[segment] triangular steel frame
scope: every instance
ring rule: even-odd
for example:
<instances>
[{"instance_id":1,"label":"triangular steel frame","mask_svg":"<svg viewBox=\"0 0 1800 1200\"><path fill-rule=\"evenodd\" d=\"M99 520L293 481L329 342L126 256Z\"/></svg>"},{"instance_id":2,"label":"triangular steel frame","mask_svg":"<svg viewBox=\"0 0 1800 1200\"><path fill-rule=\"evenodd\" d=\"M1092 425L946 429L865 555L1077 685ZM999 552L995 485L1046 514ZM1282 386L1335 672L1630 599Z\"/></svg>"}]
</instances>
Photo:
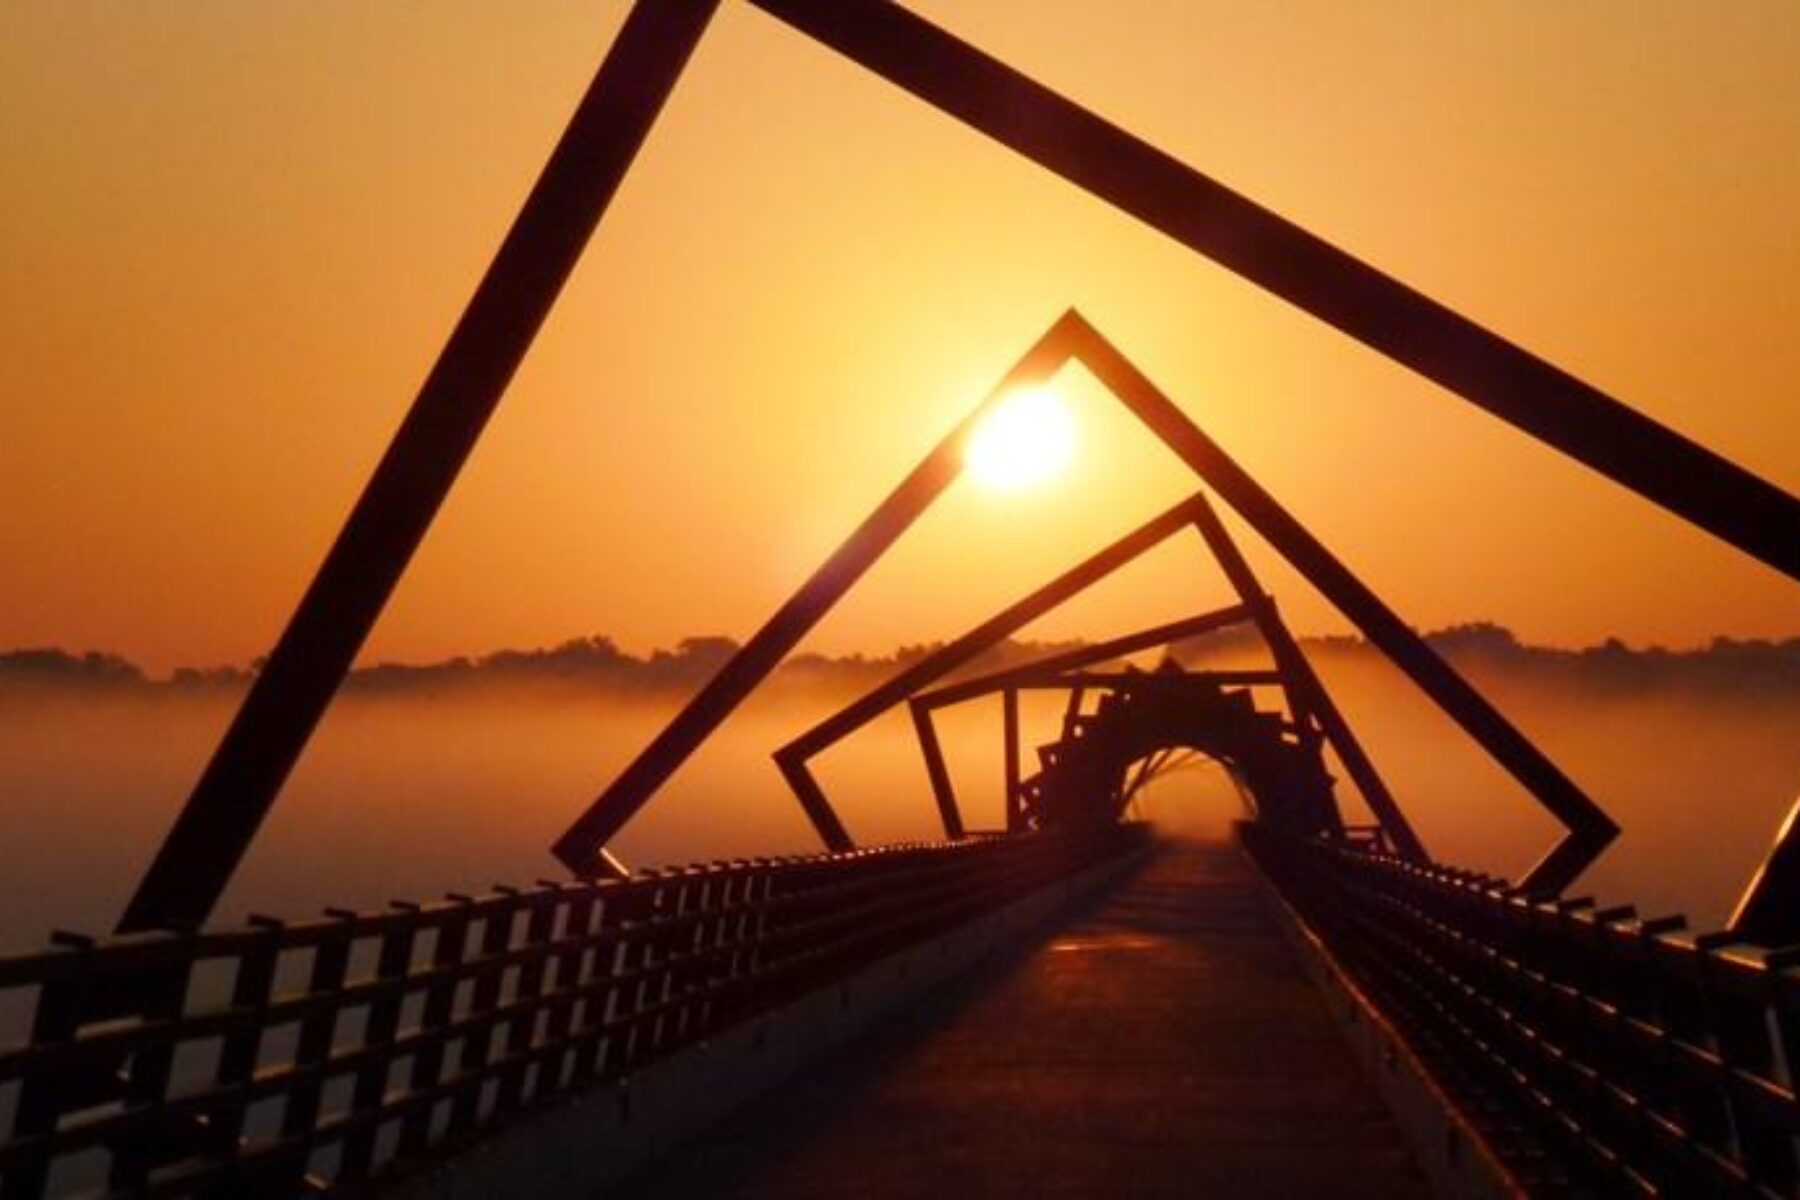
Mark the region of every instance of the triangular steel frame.
<instances>
[{"instance_id":1,"label":"triangular steel frame","mask_svg":"<svg viewBox=\"0 0 1800 1200\"><path fill-rule=\"evenodd\" d=\"M1204 494L1198 492L906 668L778 749L773 758L829 849L844 850L854 846L810 769L810 760L903 702L910 706L945 836L964 837L964 824L927 711L919 705L929 687L1031 623L1132 562L1183 528L1204 529L1212 510ZM1152 630L1026 664L1017 670L1040 669L1047 663L1103 661L1132 651L1115 649L1116 645L1147 646L1146 637L1187 636L1237 623L1254 623L1277 662L1279 676L1295 721L1303 727L1314 721L1345 763L1356 762L1352 777L1392 844L1407 858L1425 862L1428 857L1411 826L1278 615L1271 597L1252 586L1236 605Z\"/></svg>"},{"instance_id":2,"label":"triangular steel frame","mask_svg":"<svg viewBox=\"0 0 1800 1200\"><path fill-rule=\"evenodd\" d=\"M602 848L713 730L884 554L960 473L966 435L993 405L1015 388L1045 382L1070 363L1079 364L1298 571L1567 829L1561 840L1518 881L1527 891L1560 891L1579 875L1617 834L1617 827L1592 800L1073 308L1047 330L960 423L940 440L833 555L812 575L557 841L553 851L572 869L591 873L603 867ZM776 751L776 761L827 847L842 851L855 845L806 764L812 757L1186 527L1197 529L1268 646L1286 681L1296 719L1315 719L1390 840L1408 857L1424 858L1424 849L1203 492L1195 493L898 674ZM960 819L935 785L947 834L960 835Z\"/></svg>"},{"instance_id":3,"label":"triangular steel frame","mask_svg":"<svg viewBox=\"0 0 1800 1200\"><path fill-rule=\"evenodd\" d=\"M909 698L908 705L939 810L960 813L960 806L936 730L935 714L943 708L998 694L1002 701L1002 758L1004 830L1009 833L1025 830L1018 704L1021 692L1039 690L1065 691L1070 695L1064 720L1078 712L1086 691L1127 691L1140 682L1156 679L1155 673L1127 669L1108 672L1088 672L1085 667L1157 646L1167 648L1175 641L1198 634L1165 632L1172 626L1163 626L954 683ZM1183 677L1201 679L1217 687L1289 686L1287 676L1279 670L1240 669L1181 671ZM1143 759L1121 793L1126 800L1160 770L1160 764L1180 748L1170 747ZM1324 738L1315 725L1296 723L1292 731L1299 737ZM1399 849L1380 831L1390 852ZM1079 655L1080 664L1060 660Z\"/></svg>"},{"instance_id":4,"label":"triangular steel frame","mask_svg":"<svg viewBox=\"0 0 1800 1200\"><path fill-rule=\"evenodd\" d=\"M957 828L963 826L960 807L937 734L934 714L942 708L998 693L1002 697L1003 733L1004 823L1008 833L1021 828L1018 795L1020 782L1018 692L1043 687L1080 687L1068 674L1150 649L1165 649L1185 639L1196 638L1251 622L1251 609L1240 603L1070 650L1053 653L1006 668L910 695L907 702L939 812L953 814ZM1280 685L1297 725L1305 726L1293 683L1278 669L1260 681ZM950 822L945 822L946 835L950 835Z\"/></svg>"}]
</instances>

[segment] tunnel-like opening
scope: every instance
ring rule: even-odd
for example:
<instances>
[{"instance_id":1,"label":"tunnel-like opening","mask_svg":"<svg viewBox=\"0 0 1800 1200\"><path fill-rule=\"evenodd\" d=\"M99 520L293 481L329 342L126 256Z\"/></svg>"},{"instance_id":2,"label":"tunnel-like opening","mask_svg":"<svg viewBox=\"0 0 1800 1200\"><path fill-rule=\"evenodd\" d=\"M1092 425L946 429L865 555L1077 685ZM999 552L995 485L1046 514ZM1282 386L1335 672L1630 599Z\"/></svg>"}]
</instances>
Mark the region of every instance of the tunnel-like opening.
<instances>
[{"instance_id":1,"label":"tunnel-like opening","mask_svg":"<svg viewBox=\"0 0 1800 1200\"><path fill-rule=\"evenodd\" d=\"M1141 778L1126 802L1126 818L1153 824L1160 832L1183 841L1215 845L1232 842L1235 824L1255 816L1255 801L1231 765L1199 751L1181 748L1164 751L1134 763L1131 770Z\"/></svg>"},{"instance_id":2,"label":"tunnel-like opening","mask_svg":"<svg viewBox=\"0 0 1800 1200\"><path fill-rule=\"evenodd\" d=\"M1315 729L1281 712L1259 709L1250 688L1226 686L1215 673L1185 671L1168 663L1156 672L1125 672L1109 677L1101 688L1072 687L1059 738L1036 749L1040 770L1020 782L1018 802L1024 827L1048 829L1111 822L1123 818L1145 787L1185 755L1219 763L1260 821L1306 834L1341 832L1343 825L1323 756L1324 740Z\"/></svg>"}]
</instances>

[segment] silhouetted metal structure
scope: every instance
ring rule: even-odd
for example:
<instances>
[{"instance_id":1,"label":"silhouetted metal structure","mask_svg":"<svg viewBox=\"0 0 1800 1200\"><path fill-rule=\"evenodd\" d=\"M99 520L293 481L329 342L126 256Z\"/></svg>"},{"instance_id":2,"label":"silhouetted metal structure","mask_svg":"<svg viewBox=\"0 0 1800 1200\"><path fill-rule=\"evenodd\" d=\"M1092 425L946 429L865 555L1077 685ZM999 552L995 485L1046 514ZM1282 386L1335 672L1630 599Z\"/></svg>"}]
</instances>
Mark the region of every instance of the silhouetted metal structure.
<instances>
[{"instance_id":1,"label":"silhouetted metal structure","mask_svg":"<svg viewBox=\"0 0 1800 1200\"><path fill-rule=\"evenodd\" d=\"M1019 762L1018 696L1021 691L1042 689L1071 690L1072 707L1079 706L1073 695L1085 686L1072 681L1071 673L1147 649L1164 648L1184 639L1198 638L1251 620L1248 608L1237 605L1059 654L1047 655L1027 664L912 695L908 702L940 813L961 813L936 734L933 713L945 707L1000 692L1003 706L1003 809L1007 833L1026 828L1026 815L1020 803L1022 783ZM1237 672L1229 682L1275 684L1287 691L1287 677L1279 672ZM1300 711L1290 691L1288 698L1289 711ZM1221 672L1210 672L1209 677L1222 680ZM1422 858L1422 848L1414 850Z\"/></svg>"},{"instance_id":2,"label":"silhouetted metal structure","mask_svg":"<svg viewBox=\"0 0 1800 1200\"><path fill-rule=\"evenodd\" d=\"M1020 782L1015 802L1020 825L1029 829L1096 829L1121 822L1134 795L1155 773L1154 766L1178 749L1202 754L1225 766L1239 786L1256 821L1292 836L1338 840L1346 836L1318 731L1257 707L1248 684L1264 673L1189 672L1169 663L1155 672L1066 673L1046 676L1030 685L1066 691L1068 698L1059 738L1037 748L1041 770ZM1098 698L1091 712L1083 709L1089 696Z\"/></svg>"},{"instance_id":3,"label":"silhouetted metal structure","mask_svg":"<svg viewBox=\"0 0 1800 1200\"><path fill-rule=\"evenodd\" d=\"M757 7L1238 274L1796 579L1800 579L1800 501L1210 179L888 0L754 0ZM364 639L716 8L716 0L660 0L636 6L405 422L122 918L122 930L198 924L209 913ZM1570 827L1572 833L1534 872L1545 882L1571 878L1610 836L1603 819L1568 780L1448 673L1409 647L1404 626L1196 430L1185 431L1177 450L1291 559L1310 564L1309 577ZM636 762L622 796L648 795L798 639L809 613L790 607L776 617L657 747ZM1800 851L1772 855L1742 915L1765 936L1800 936ZM880 549L904 511L880 511L796 599L816 602L847 587ZM580 871L605 870L592 822L557 844L558 855ZM914 500L942 487L941 463L914 481Z\"/></svg>"},{"instance_id":4,"label":"silhouetted metal structure","mask_svg":"<svg viewBox=\"0 0 1800 1200\"><path fill-rule=\"evenodd\" d=\"M778 662L771 645L793 646L932 502L960 469L961 440L990 405L1013 388L1047 379L1070 362L1078 362L1236 511L1559 821L1569 832L1520 882L1535 891L1556 891L1568 885L1616 834L1617 828L1589 798L1081 316L1072 310L1055 322L964 421L939 442L838 551L820 568L558 841L555 853L578 872L596 870L605 841L631 818L710 731ZM848 849L853 843L807 766L807 760L1189 525L1198 531L1275 659L1298 726L1318 724L1394 845L1410 857L1425 857L1418 839L1203 493L1197 493L920 661L777 751L775 759L828 848ZM961 836L962 828L928 739L924 747L947 837Z\"/></svg>"},{"instance_id":5,"label":"silhouetted metal structure","mask_svg":"<svg viewBox=\"0 0 1800 1200\"><path fill-rule=\"evenodd\" d=\"M586 1089L623 1086L632 1074L907 948L1143 845L1146 828L1118 825L1104 830L703 864L644 873L628 881L554 883L364 912L195 932L157 931L96 942L64 936L51 950L0 958L0 1015L25 1006L32 1018L28 1045L0 1045L0 1195L9 1200L58 1195L241 1197L274 1200L356 1185L429 1164Z\"/></svg>"},{"instance_id":6,"label":"silhouetted metal structure","mask_svg":"<svg viewBox=\"0 0 1800 1200\"><path fill-rule=\"evenodd\" d=\"M671 0L636 5L390 445L120 920L120 932L200 924L208 917L416 549L618 187L717 5L717 0Z\"/></svg>"},{"instance_id":7,"label":"silhouetted metal structure","mask_svg":"<svg viewBox=\"0 0 1800 1200\"><path fill-rule=\"evenodd\" d=\"M1791 821L1724 933L1686 939L1680 923L1559 896L1618 831L1602 810L1082 316L1066 312L737 653L554 846L580 881L311 921L206 931L203 924L410 558L717 7L716 0L649 0L636 5L415 403L109 941L61 935L52 949L0 960L0 1009L31 1012L29 1039L0 1051L0 1194L36 1198L83 1159L114 1194L299 1194L445 1156L522 1112L653 1060L1031 891L1143 848L1144 829L1121 821L1133 793L1177 751L1199 751L1229 766L1256 811L1243 837L1290 906L1391 1018L1413 1030L1469 1111L1498 1114L1564 1160L1577 1185L1606 1193L1786 1195L1800 1189L1800 946L1764 951L1749 943L1800 942L1800 832ZM828 855L720 864L622 879L604 844L957 477L967 430L998 397L1079 361L1193 471L1204 488L927 656L775 752ZM887 0L751 0L768 13L1195 250L1793 578L1800 579L1799 501L1107 123ZM1213 507L1209 493L1231 508L1568 829L1546 856L1513 884L1435 864ZM1027 623L1185 529L1194 530L1237 594L1236 604L1102 643L945 683ZM909 706L946 842L859 851L808 766L814 756L900 703ZM996 693L1002 699L1005 832L967 831L932 716L945 706ZM1256 628L1273 668L1230 672L1099 669L1125 656L1243 623ZM1029 776L1020 763L1020 693L1044 688L1066 694L1064 721ZM1369 807L1375 827L1346 824L1326 765L1329 748ZM1286 712L1258 708L1256 688L1281 695Z\"/></svg>"},{"instance_id":8,"label":"silhouetted metal structure","mask_svg":"<svg viewBox=\"0 0 1800 1200\"><path fill-rule=\"evenodd\" d=\"M1800 1190L1795 1158L1800 1115L1794 1089L1800 1046L1794 949L1760 952L1731 933L1685 935L1682 917L1642 917L1630 906L1602 908L1586 897L1534 902L1499 880L1477 873L1409 863L1350 845L1287 837L1251 824L1243 839L1281 892L1428 1061L1434 1075L1468 1112L1488 1114L1481 1122L1494 1143L1556 1156L1568 1178L1545 1194L1620 1196L1793 1196Z\"/></svg>"}]
</instances>

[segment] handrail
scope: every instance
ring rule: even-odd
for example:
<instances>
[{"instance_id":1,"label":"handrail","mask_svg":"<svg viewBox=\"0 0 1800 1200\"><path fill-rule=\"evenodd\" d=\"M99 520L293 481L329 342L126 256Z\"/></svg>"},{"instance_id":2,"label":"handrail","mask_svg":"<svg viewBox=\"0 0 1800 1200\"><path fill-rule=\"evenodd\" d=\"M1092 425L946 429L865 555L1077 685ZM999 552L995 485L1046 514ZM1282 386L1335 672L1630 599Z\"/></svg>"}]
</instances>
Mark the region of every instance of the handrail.
<instances>
[{"instance_id":1,"label":"handrail","mask_svg":"<svg viewBox=\"0 0 1800 1200\"><path fill-rule=\"evenodd\" d=\"M0 1192L10 1200L102 1185L113 1193L287 1195L381 1176L434 1161L496 1126L509 1113L610 1081L860 968L866 963L1140 844L1144 829L1125 827L866 849L846 854L731 861L641 874L629 880L557 885L309 921L194 933L151 933L91 942L68 938L47 950L0 959L0 1012L30 1010L30 1032L12 1040L0 1028ZM163 1003L146 1005L140 984L155 977Z\"/></svg>"},{"instance_id":2,"label":"handrail","mask_svg":"<svg viewBox=\"0 0 1800 1200\"><path fill-rule=\"evenodd\" d=\"M1689 935L1681 918L1642 919L1631 907L1598 909L1591 900L1538 899L1485 876L1411 863L1349 845L1288 837L1270 829L1245 827L1244 841L1287 899L1383 1007L1406 1015L1406 1033L1438 1048L1439 1062L1501 1104L1559 1157L1578 1182L1601 1194L1791 1196L1800 1185L1800 1103L1795 1093L1800 1047L1800 949L1765 951L1742 944L1730 933Z\"/></svg>"}]
</instances>

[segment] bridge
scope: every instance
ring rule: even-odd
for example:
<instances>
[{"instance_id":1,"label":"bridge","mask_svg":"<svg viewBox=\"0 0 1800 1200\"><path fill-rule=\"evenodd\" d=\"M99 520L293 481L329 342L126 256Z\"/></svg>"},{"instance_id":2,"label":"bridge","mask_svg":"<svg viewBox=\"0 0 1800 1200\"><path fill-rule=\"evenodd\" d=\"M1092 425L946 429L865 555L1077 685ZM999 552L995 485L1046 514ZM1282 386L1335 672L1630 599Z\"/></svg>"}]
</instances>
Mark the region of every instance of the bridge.
<instances>
[{"instance_id":1,"label":"bridge","mask_svg":"<svg viewBox=\"0 0 1800 1200\"><path fill-rule=\"evenodd\" d=\"M1597 906L1573 888L1618 830L1602 809L1079 312L1057 320L553 845L571 878L473 896L218 927L210 914L708 25L715 0L639 0L390 447L110 937L54 934L49 948L0 959L0 1011L26 1014L22 1038L0 1046L0 1196L48 1195L814 1195L1226 1193L1792 1195L1800 1188L1800 835L1789 821L1725 930L1692 934L1679 918ZM824 850L815 854L631 871L606 844L958 475L968 432L992 404L1078 360L1195 474L1197 491L774 751ZM1246 199L886 0L753 0L780 21L1785 575L1800 579L1800 501ZM1542 860L1515 880L1435 861L1218 515L1215 499L1231 508L1565 827ZM983 674L983 651L1169 538L1191 531L1238 596L1234 606ZM859 846L807 763L899 704L911 713L943 838L909 845ZM1234 847L1181 845L1130 819L1132 797L1182 755L1223 763L1247 802ZM933 721L944 707L995 694L1003 701L1004 827L967 829ZM1237 624L1255 631L1274 667L1230 672L1119 666L1127 657ZM1018 712L1026 691L1063 697L1059 734L1025 761ZM1341 784L1355 789L1373 822L1345 820Z\"/></svg>"}]
</instances>

